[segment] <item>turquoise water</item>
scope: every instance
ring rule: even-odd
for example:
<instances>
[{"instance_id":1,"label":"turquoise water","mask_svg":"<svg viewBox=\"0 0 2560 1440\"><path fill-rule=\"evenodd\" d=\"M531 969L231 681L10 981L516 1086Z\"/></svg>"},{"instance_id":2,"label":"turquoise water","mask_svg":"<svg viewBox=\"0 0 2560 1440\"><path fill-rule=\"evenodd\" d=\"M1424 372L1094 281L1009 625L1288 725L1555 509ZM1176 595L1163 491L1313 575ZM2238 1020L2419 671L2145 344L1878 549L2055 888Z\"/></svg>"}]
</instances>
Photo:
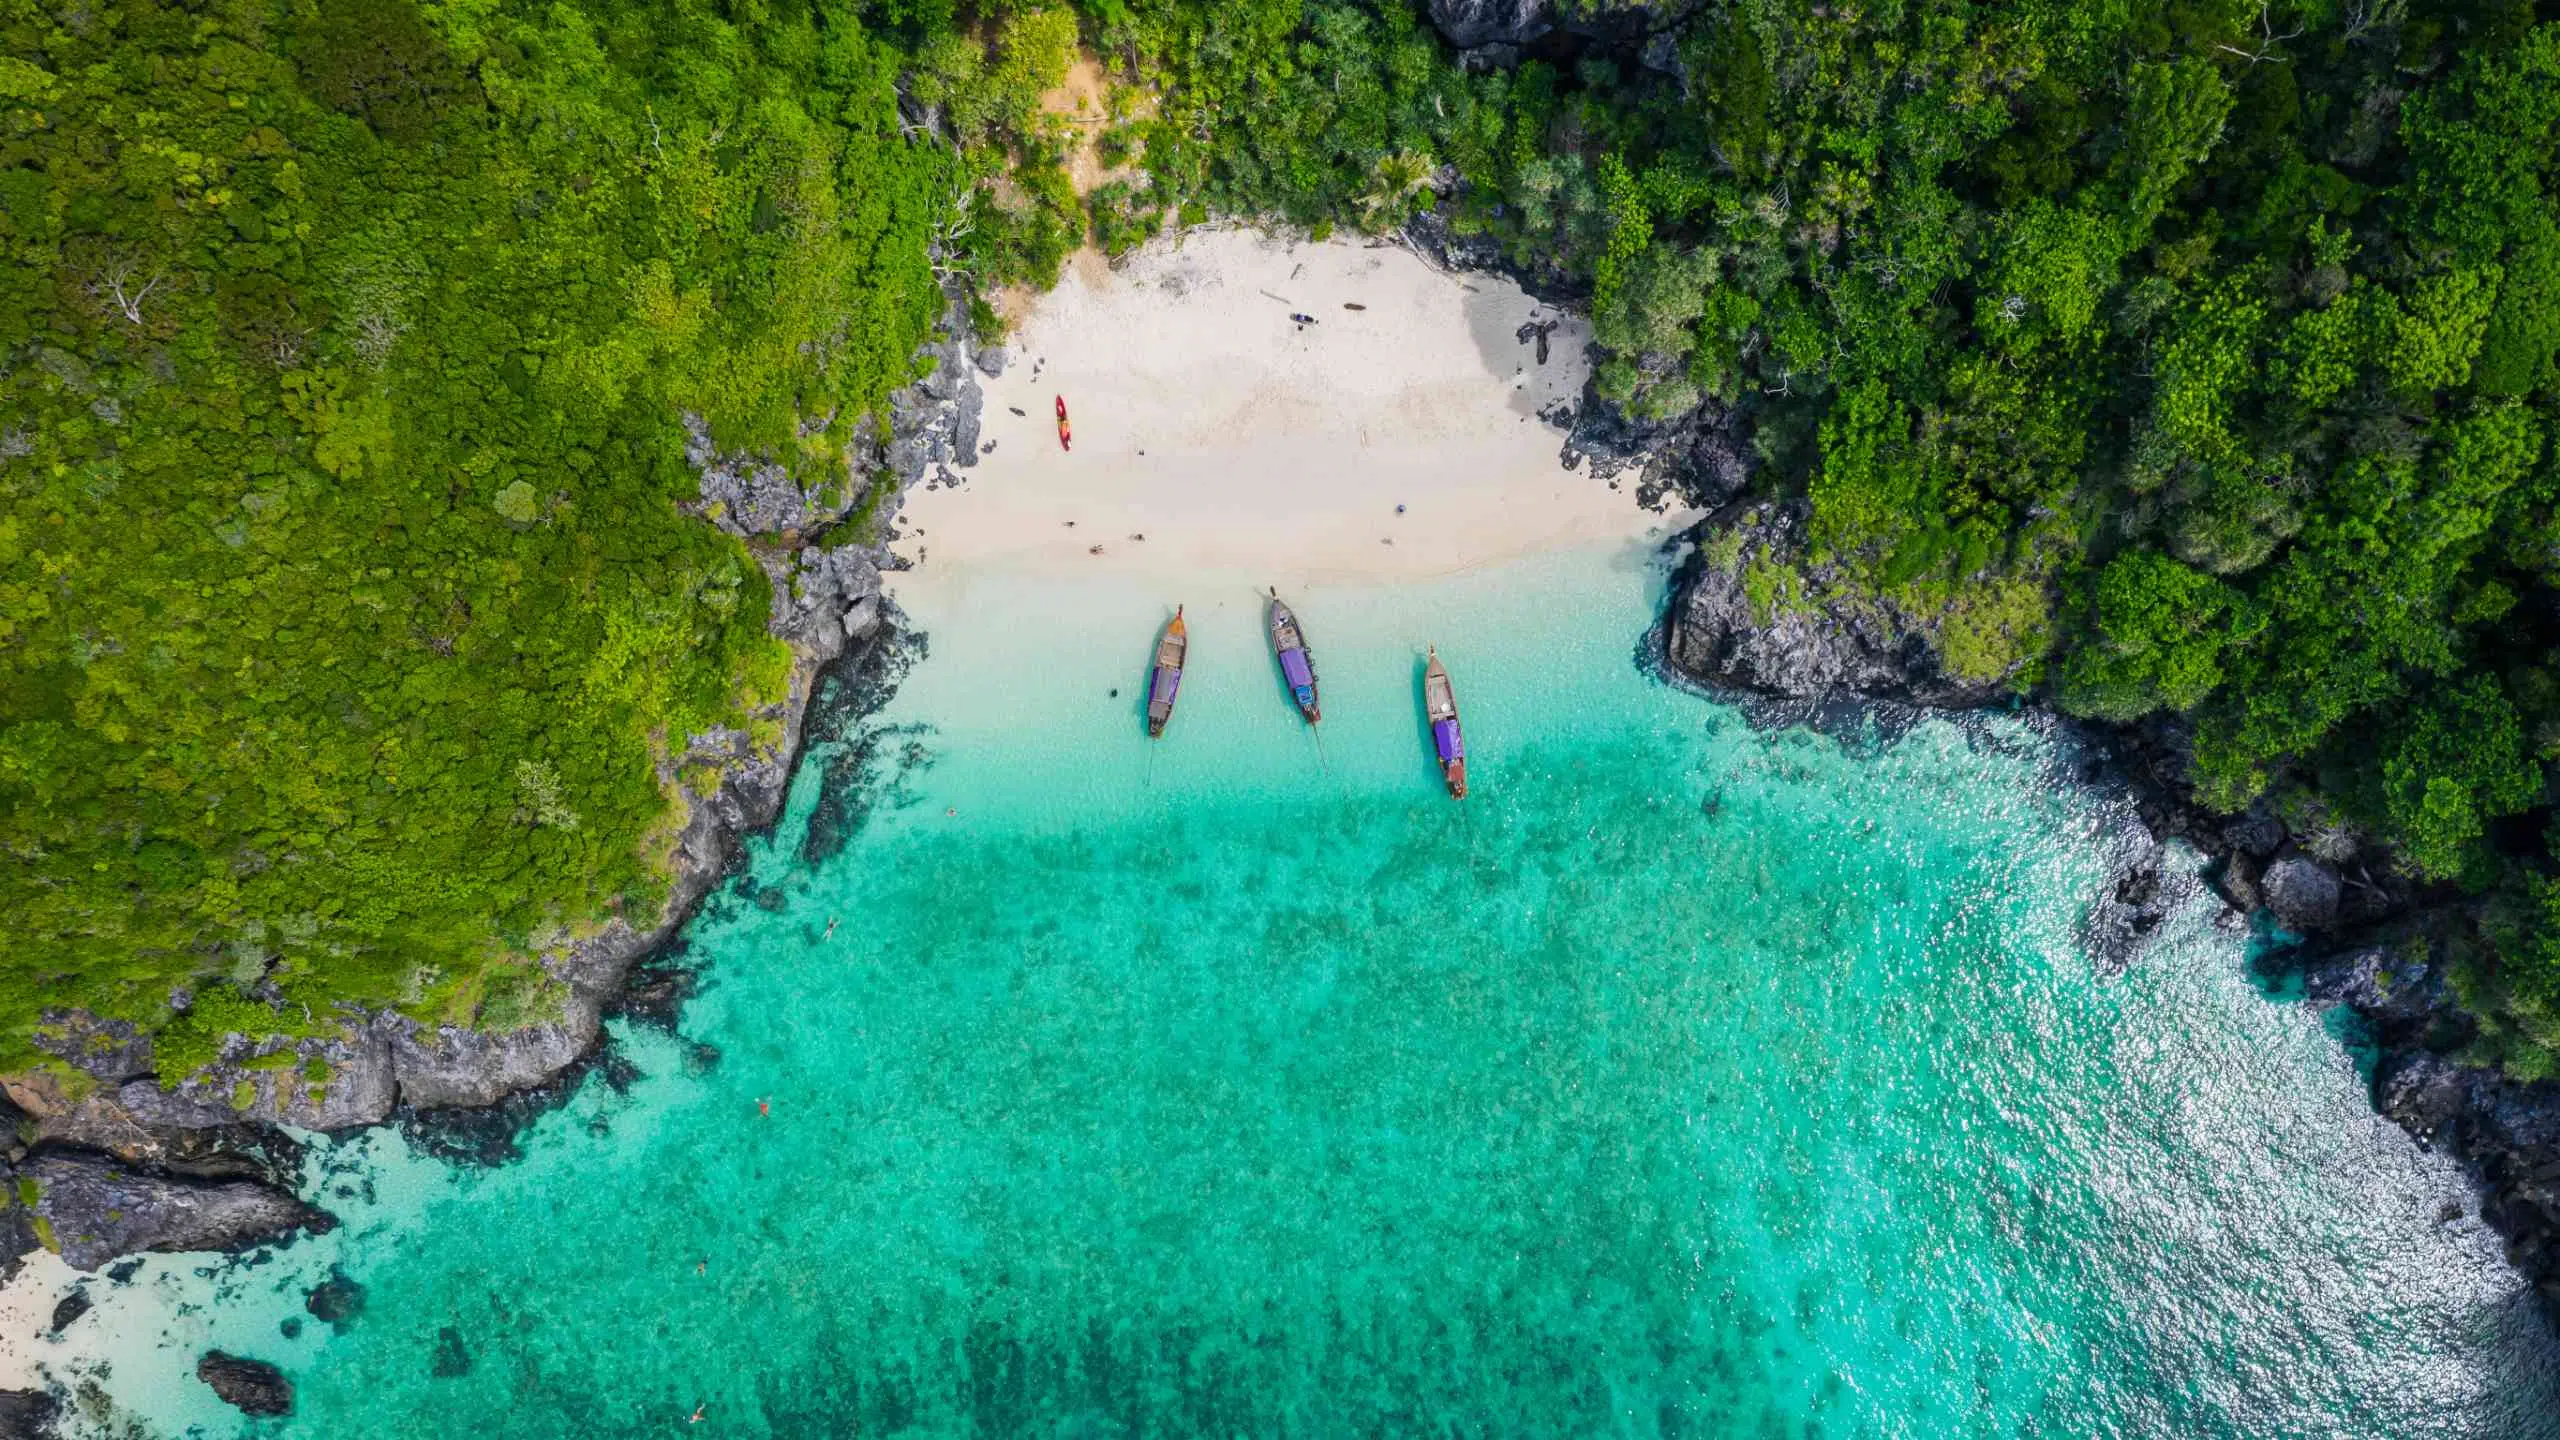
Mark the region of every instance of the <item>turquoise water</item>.
<instances>
[{"instance_id":1,"label":"turquoise water","mask_svg":"<svg viewBox=\"0 0 2560 1440\"><path fill-rule=\"evenodd\" d=\"M805 766L791 815L691 936L704 987L675 1036L622 1032L642 1077L622 1091L594 1082L531 1134L522 1164L455 1175L380 1134L318 1153L313 1183L349 1227L260 1267L158 1262L134 1285L106 1393L159 1430L304 1436L891 1435L2492 1436L2550 1434L2560 1353L2475 1218L2451 1169L2372 1117L2346 1053L2314 1015L2264 999L2199 898L2130 971L2102 976L2077 934L2125 817L2106 799L2055 785L2051 744L2017 723L1927 724L1889 745L1755 731L1731 711L1651 682L1632 663L1659 577L1639 555L1584 554L1416 587L1297 595L1328 686L1321 753L1285 708L1241 585L1185 595L1196 666L1171 737L1150 748L1134 708L1159 596L963 577L910 597L933 642L889 713L866 826L814 866L800 844L826 765ZM1468 717L1476 792L1461 806L1441 796L1411 696L1422 640L1450 659ZM245 1427L184 1374L207 1342L278 1360L301 1388L292 1420ZM278 1328L332 1262L368 1287L366 1312L343 1331Z\"/></svg>"}]
</instances>

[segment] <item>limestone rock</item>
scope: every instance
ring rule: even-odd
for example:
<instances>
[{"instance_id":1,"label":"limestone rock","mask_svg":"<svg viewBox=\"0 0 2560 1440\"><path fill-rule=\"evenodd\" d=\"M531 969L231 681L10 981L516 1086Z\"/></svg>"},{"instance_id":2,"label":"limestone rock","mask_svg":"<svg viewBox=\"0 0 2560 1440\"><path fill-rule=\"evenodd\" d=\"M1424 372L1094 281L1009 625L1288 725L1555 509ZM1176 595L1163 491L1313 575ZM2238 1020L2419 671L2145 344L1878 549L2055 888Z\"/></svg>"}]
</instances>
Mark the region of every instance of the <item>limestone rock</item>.
<instances>
[{"instance_id":1,"label":"limestone rock","mask_svg":"<svg viewBox=\"0 0 2560 1440\"><path fill-rule=\"evenodd\" d=\"M850 641L860 641L877 632L882 622L882 601L878 595L868 595L847 606L841 623L846 637Z\"/></svg>"},{"instance_id":2,"label":"limestone rock","mask_svg":"<svg viewBox=\"0 0 2560 1440\"><path fill-rule=\"evenodd\" d=\"M1545 0L1431 0L1431 21L1456 49L1473 49L1477 46L1524 46L1557 26Z\"/></svg>"},{"instance_id":3,"label":"limestone rock","mask_svg":"<svg viewBox=\"0 0 2560 1440\"><path fill-rule=\"evenodd\" d=\"M2423 1025L2443 1001L2441 980L2420 946L2401 950L2370 944L2331 954L2305 965L2302 971L2305 1002L2318 1006L2349 1005L2369 1022L2395 1032L2410 1031Z\"/></svg>"},{"instance_id":4,"label":"limestone rock","mask_svg":"<svg viewBox=\"0 0 2560 1440\"><path fill-rule=\"evenodd\" d=\"M2377 1109L2412 1134L2427 1138L2443 1130L2462 1110L2467 1099L2461 1071L2441 1057L2421 1051L2388 1058L2377 1070L2374 1081Z\"/></svg>"},{"instance_id":5,"label":"limestone rock","mask_svg":"<svg viewBox=\"0 0 2560 1440\"><path fill-rule=\"evenodd\" d=\"M228 1251L285 1239L304 1229L325 1230L335 1226L334 1218L282 1189L250 1179L209 1180L150 1172L104 1155L74 1150L37 1153L17 1168L17 1178L35 1184L34 1215L45 1223L67 1264L92 1271L117 1258L141 1252Z\"/></svg>"},{"instance_id":6,"label":"limestone rock","mask_svg":"<svg viewBox=\"0 0 2560 1440\"><path fill-rule=\"evenodd\" d=\"M1462 50L1496 44L1519 47L1549 32L1554 24L1548 0L1431 0L1428 7L1433 23L1455 48Z\"/></svg>"},{"instance_id":7,"label":"limestone rock","mask_svg":"<svg viewBox=\"0 0 2560 1440\"><path fill-rule=\"evenodd\" d=\"M894 393L890 398L891 436L871 462L902 489L922 478L930 466L941 465L974 466L978 457L983 403L977 367L970 362L966 341L957 333L956 317L952 329L928 344L923 353L932 366L922 378Z\"/></svg>"},{"instance_id":8,"label":"limestone rock","mask_svg":"<svg viewBox=\"0 0 2560 1440\"><path fill-rule=\"evenodd\" d=\"M388 1040L377 1024L323 1038L270 1038L252 1044L249 1036L233 1036L221 1059L166 1091L154 1080L130 1081L119 1089L118 1098L130 1114L145 1125L177 1129L209 1129L251 1121L332 1132L378 1123L390 1113L396 1098L394 1070ZM279 1065L276 1056L290 1053L292 1061Z\"/></svg>"},{"instance_id":9,"label":"limestone rock","mask_svg":"<svg viewBox=\"0 0 2560 1440\"><path fill-rule=\"evenodd\" d=\"M153 1073L151 1041L130 1021L98 1018L81 1011L49 1007L43 1011L33 1040L36 1046L95 1079L111 1085Z\"/></svg>"},{"instance_id":10,"label":"limestone rock","mask_svg":"<svg viewBox=\"0 0 2560 1440\"><path fill-rule=\"evenodd\" d=\"M2225 824L2221 831L2224 842L2234 850L2262 859L2271 855L2283 845L2287 835L2286 828L2261 802Z\"/></svg>"},{"instance_id":11,"label":"limestone rock","mask_svg":"<svg viewBox=\"0 0 2560 1440\"><path fill-rule=\"evenodd\" d=\"M688 437L686 458L697 473L702 505L720 528L741 536L780 534L801 531L828 517L811 504L812 498L779 463L751 456L725 455L718 450L704 417L688 413L683 418Z\"/></svg>"},{"instance_id":12,"label":"limestone rock","mask_svg":"<svg viewBox=\"0 0 2560 1440\"><path fill-rule=\"evenodd\" d=\"M2284 928L2299 935L2325 929L2337 920L2341 887L2337 872L2322 862L2307 855L2295 854L2281 857L2268 867L2259 885L2266 906Z\"/></svg>"},{"instance_id":13,"label":"limestone rock","mask_svg":"<svg viewBox=\"0 0 2560 1440\"><path fill-rule=\"evenodd\" d=\"M538 1085L585 1054L597 1038L601 1009L596 999L572 990L560 1019L507 1031L491 1032L450 1025L395 1028L390 1042L402 1104L421 1109L487 1106L510 1092Z\"/></svg>"},{"instance_id":14,"label":"limestone rock","mask_svg":"<svg viewBox=\"0 0 2560 1440\"><path fill-rule=\"evenodd\" d=\"M1726 535L1709 535L1666 619L1665 654L1672 667L1702 684L1792 698L1861 697L1956 709L1990 704L2008 693L2000 682L1970 680L1945 673L1933 633L1890 603L1803 561L1803 511L1799 505L1759 505L1725 522Z\"/></svg>"}]
</instances>

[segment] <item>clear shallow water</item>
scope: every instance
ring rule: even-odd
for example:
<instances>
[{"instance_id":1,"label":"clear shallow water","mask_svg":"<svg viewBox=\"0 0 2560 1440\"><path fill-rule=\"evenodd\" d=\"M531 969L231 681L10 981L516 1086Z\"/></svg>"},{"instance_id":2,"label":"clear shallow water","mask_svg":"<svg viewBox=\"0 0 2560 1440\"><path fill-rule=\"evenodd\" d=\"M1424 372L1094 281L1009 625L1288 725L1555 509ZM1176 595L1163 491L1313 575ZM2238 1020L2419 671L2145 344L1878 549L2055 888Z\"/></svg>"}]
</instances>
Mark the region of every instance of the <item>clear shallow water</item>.
<instances>
[{"instance_id":1,"label":"clear shallow water","mask_svg":"<svg viewBox=\"0 0 2560 1440\"><path fill-rule=\"evenodd\" d=\"M1656 1434L1783 1436L2549 1435L2556 1349L2475 1219L2440 1220L2461 1186L2371 1113L2348 1059L2314 1016L2261 998L2201 902L2129 973L2102 979L2076 937L2121 816L2050 781L2047 744L2016 724L1928 725L1886 748L1763 732L1632 667L1650 596L1640 560L1586 554L1401 590L1298 596L1328 682L1322 756L1284 708L1241 587L1190 594L1196 670L1167 743L1139 740L1135 688L1159 610L1153 595L957 578L911 595L934 643L887 716L915 747L852 843L812 868L798 845L824 766L806 766L792 815L692 938L706 984L676 1038L627 1031L637 1084L590 1087L531 1136L524 1164L456 1177L380 1135L322 1153L314 1183L349 1228L265 1265L210 1272L161 1260L100 1313L125 1315L106 1390L160 1428L283 1435ZM1412 709L1412 665L1427 634L1451 661L1468 714L1476 795L1443 799ZM292 1421L248 1428L184 1375L206 1343L284 1362L301 1389ZM332 1260L369 1287L367 1311L343 1333L278 1330ZM1041 643L1061 629L1127 640L1058 657ZM470 1356L467 1374L434 1373L446 1329Z\"/></svg>"}]
</instances>

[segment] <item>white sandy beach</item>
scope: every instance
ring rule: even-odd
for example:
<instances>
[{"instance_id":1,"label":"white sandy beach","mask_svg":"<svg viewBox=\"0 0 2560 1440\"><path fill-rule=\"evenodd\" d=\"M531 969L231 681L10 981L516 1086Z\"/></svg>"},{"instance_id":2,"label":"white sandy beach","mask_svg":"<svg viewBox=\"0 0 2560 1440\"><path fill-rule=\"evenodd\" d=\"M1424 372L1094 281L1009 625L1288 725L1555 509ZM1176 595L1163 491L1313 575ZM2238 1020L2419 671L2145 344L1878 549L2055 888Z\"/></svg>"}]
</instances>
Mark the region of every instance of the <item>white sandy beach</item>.
<instances>
[{"instance_id":1,"label":"white sandy beach","mask_svg":"<svg viewBox=\"0 0 2560 1440\"><path fill-rule=\"evenodd\" d=\"M955 487L920 487L905 500L897 549L930 572L992 567L1010 573L1242 573L1288 590L1313 583L1382 582L1446 575L1544 551L1663 533L1668 517L1640 509L1631 490L1559 464L1562 434L1539 415L1580 398L1588 325L1491 276L1444 274L1405 248L1354 241L1292 242L1232 229L1162 239L1116 269L1080 262L1018 325L1004 376L987 384L983 438L996 443ZM1075 445L1062 452L1052 415L1058 397L1070 408ZM1521 326L1554 321L1543 366Z\"/></svg>"}]
</instances>

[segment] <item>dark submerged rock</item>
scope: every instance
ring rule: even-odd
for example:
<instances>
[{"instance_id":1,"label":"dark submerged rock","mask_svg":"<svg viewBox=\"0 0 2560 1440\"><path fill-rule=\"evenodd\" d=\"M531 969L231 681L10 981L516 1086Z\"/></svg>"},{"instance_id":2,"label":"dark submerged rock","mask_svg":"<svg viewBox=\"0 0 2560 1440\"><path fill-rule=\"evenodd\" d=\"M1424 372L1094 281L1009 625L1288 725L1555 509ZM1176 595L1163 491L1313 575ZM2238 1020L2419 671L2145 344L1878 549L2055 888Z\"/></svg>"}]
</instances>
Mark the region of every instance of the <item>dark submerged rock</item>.
<instances>
[{"instance_id":1,"label":"dark submerged rock","mask_svg":"<svg viewBox=\"0 0 2560 1440\"><path fill-rule=\"evenodd\" d=\"M489 1103L403 1111L398 1120L402 1134L412 1146L451 1165L493 1168L522 1158L521 1136L537 1120L566 1104L583 1084L599 1053L591 1049L571 1065L537 1084L500 1095Z\"/></svg>"},{"instance_id":2,"label":"dark submerged rock","mask_svg":"<svg viewBox=\"0 0 2560 1440\"><path fill-rule=\"evenodd\" d=\"M293 1407L293 1387L276 1365L215 1350L206 1352L199 1360L196 1375L225 1401L251 1416L272 1417L290 1414Z\"/></svg>"},{"instance_id":3,"label":"dark submerged rock","mask_svg":"<svg viewBox=\"0 0 2560 1440\"><path fill-rule=\"evenodd\" d=\"M2092 904L2082 923L2083 939L2103 974L2122 973L2147 950L2161 924L2194 893L2193 882L2166 865L2162 847L2138 826L2128 826L2111 847L2111 880Z\"/></svg>"},{"instance_id":4,"label":"dark submerged rock","mask_svg":"<svg viewBox=\"0 0 2560 1440\"><path fill-rule=\"evenodd\" d=\"M671 1031L678 1021L684 1004L695 992L695 977L691 970L654 963L634 969L614 1010L616 1014Z\"/></svg>"},{"instance_id":5,"label":"dark submerged rock","mask_svg":"<svg viewBox=\"0 0 2560 1440\"><path fill-rule=\"evenodd\" d=\"M344 1275L333 1271L330 1277L312 1290L307 1297L305 1307L309 1314L336 1329L343 1330L362 1313L365 1302L365 1290L359 1283Z\"/></svg>"},{"instance_id":6,"label":"dark submerged rock","mask_svg":"<svg viewBox=\"0 0 2560 1440\"><path fill-rule=\"evenodd\" d=\"M469 1374L474 1363L461 1333L456 1327L440 1327L437 1341L431 1357L431 1374L438 1378L458 1378Z\"/></svg>"}]
</instances>

